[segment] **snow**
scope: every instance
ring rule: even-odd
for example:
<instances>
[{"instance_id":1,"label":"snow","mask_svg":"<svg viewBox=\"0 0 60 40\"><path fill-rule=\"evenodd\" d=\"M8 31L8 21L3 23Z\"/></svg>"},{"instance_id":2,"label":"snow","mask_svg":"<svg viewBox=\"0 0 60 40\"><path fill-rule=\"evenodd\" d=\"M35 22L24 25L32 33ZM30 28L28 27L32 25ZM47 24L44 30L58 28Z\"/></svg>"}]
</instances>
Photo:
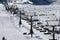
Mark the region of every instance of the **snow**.
<instances>
[{"instance_id":1,"label":"snow","mask_svg":"<svg viewBox=\"0 0 60 40\"><path fill-rule=\"evenodd\" d=\"M31 39L31 35L28 35L30 28L30 27L29 23L25 20L22 19L22 25L19 26L19 20L20 20L18 16L17 15L13 16L13 15L9 13L11 12L7 12L4 7L4 5L0 4L0 40L2 40L2 37L5 36L7 40L48 40L53 37L50 35L45 35L44 33L37 30L33 28L34 33L32 38ZM48 5L35 5L25 4L21 5L23 4L18 4L9 3L10 7L12 5L16 5L19 9L20 10L24 10L26 16L27 14L29 18L29 15L34 15L35 14L38 16L34 16L33 19L39 19L39 22L42 22L44 26L46 23L47 25L46 20L55 20L60 18L60 5L55 5L57 4L52 5L54 4ZM54 24L58 25L58 21L52 21L54 22L50 21L49 22L48 21L49 25L56 25ZM60 38L60 35L56 35L57 40L58 38L59 36ZM23 33L27 33L27 35L23 35ZM47 28L51 29L53 28L49 27ZM38 25L35 26L38 27ZM41 29L45 30L42 28L41 28ZM25 2L26 0L23 1ZM59 28L58 26L57 29ZM18 1L16 2L18 3ZM37 23L36 21L35 23ZM29 2L30 2L31 1L29 1ZM29 13L29 14L28 15L28 13ZM53 14L54 14L54 15L53 16ZM44 16L43 17L43 15L44 15ZM40 28L40 27L39 26L39 28ZM46 30L46 32L47 32L47 31ZM36 37L37 36L39 37ZM28 0L27 0L27 1L28 1Z\"/></svg>"}]
</instances>

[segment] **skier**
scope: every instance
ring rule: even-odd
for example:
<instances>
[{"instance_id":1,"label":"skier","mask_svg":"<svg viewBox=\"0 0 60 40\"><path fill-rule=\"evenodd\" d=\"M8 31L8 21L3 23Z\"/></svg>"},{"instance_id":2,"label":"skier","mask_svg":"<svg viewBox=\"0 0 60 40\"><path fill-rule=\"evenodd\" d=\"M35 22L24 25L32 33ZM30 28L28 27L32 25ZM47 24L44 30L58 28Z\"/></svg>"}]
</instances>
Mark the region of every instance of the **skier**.
<instances>
[{"instance_id":1,"label":"skier","mask_svg":"<svg viewBox=\"0 0 60 40\"><path fill-rule=\"evenodd\" d=\"M13 9L14 12L13 15L16 14L17 14L17 9Z\"/></svg>"},{"instance_id":2,"label":"skier","mask_svg":"<svg viewBox=\"0 0 60 40\"><path fill-rule=\"evenodd\" d=\"M2 40L5 40L5 37L3 37Z\"/></svg>"},{"instance_id":3,"label":"skier","mask_svg":"<svg viewBox=\"0 0 60 40\"><path fill-rule=\"evenodd\" d=\"M7 40L4 36L2 39L3 40Z\"/></svg>"},{"instance_id":4,"label":"skier","mask_svg":"<svg viewBox=\"0 0 60 40\"><path fill-rule=\"evenodd\" d=\"M12 15L13 12L13 8L11 6L10 11Z\"/></svg>"}]
</instances>

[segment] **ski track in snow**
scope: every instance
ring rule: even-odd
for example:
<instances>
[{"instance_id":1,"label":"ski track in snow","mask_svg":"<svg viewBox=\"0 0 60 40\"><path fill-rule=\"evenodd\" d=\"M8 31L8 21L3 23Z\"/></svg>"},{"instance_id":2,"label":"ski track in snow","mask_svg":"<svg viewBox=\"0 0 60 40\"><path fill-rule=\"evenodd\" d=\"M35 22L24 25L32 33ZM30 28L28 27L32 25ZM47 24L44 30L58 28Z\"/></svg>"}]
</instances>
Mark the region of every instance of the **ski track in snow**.
<instances>
[{"instance_id":1,"label":"ski track in snow","mask_svg":"<svg viewBox=\"0 0 60 40\"><path fill-rule=\"evenodd\" d=\"M1 11L4 10L3 6L1 5L0 8L2 8L0 11L2 12L0 13L0 40L2 40L2 37L5 36L7 38L7 40L27 40L25 37L20 34L21 33L14 28L14 26L11 21L12 20L11 17L9 16L9 14L6 14L7 12L6 11ZM6 15L4 15L5 13ZM3 13L3 12L5 12ZM24 38L24 39L23 38Z\"/></svg>"}]
</instances>

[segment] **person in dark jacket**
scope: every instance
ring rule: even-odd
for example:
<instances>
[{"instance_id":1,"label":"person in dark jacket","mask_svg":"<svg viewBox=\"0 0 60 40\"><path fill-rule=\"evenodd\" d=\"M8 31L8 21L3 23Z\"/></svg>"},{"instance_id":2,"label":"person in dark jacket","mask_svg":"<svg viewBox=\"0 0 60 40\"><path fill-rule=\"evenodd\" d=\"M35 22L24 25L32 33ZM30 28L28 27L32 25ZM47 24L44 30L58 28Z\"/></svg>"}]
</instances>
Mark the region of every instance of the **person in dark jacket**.
<instances>
[{"instance_id":1,"label":"person in dark jacket","mask_svg":"<svg viewBox=\"0 0 60 40\"><path fill-rule=\"evenodd\" d=\"M17 14L17 10L15 9L13 9L14 11L13 15L16 14Z\"/></svg>"},{"instance_id":2,"label":"person in dark jacket","mask_svg":"<svg viewBox=\"0 0 60 40\"><path fill-rule=\"evenodd\" d=\"M5 37L3 37L2 40L5 40Z\"/></svg>"}]
</instances>

